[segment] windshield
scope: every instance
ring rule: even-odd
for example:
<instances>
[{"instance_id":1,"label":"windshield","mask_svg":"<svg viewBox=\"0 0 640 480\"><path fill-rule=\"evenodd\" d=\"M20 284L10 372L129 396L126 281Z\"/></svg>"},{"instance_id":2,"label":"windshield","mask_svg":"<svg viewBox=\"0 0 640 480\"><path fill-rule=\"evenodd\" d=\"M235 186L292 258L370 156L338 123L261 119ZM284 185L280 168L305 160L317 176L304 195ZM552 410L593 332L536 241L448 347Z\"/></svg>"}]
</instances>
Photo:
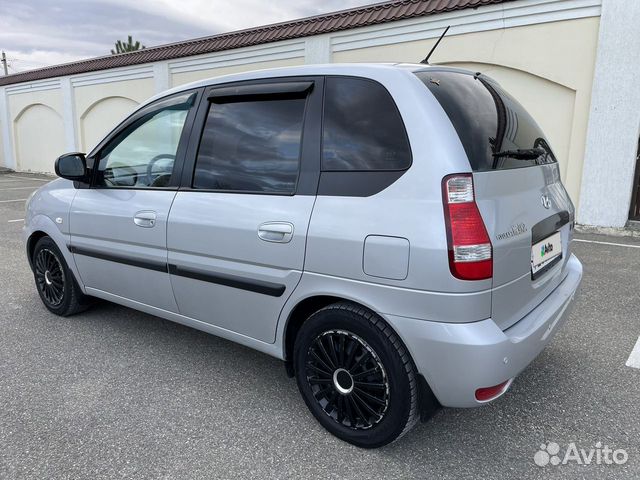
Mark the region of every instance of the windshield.
<instances>
[{"instance_id":1,"label":"windshield","mask_svg":"<svg viewBox=\"0 0 640 480\"><path fill-rule=\"evenodd\" d=\"M473 171L518 168L556 162L555 158L542 131L530 114L512 97L494 82L486 77L459 72L437 71L417 72L418 77L434 95L449 117L465 149ZM532 150L539 151L539 155L532 155Z\"/></svg>"}]
</instances>

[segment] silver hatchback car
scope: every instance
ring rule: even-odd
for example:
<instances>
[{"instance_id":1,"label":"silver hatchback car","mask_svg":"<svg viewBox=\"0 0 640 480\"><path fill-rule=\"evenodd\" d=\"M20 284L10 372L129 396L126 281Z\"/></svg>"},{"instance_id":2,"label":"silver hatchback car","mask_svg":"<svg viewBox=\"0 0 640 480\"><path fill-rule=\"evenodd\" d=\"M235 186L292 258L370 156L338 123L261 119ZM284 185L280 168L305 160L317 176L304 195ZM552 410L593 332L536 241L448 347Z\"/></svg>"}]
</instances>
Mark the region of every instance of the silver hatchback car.
<instances>
[{"instance_id":1,"label":"silver hatchback car","mask_svg":"<svg viewBox=\"0 0 640 480\"><path fill-rule=\"evenodd\" d=\"M282 359L314 417L339 438L364 448L379 447L399 438L421 418L426 421L439 406L475 407L496 399L508 389L514 378L539 354L565 320L582 277L582 265L571 252L575 210L560 179L558 163L543 133L525 109L493 80L480 73L426 65L331 64L259 71L222 77L178 87L143 104L87 155L72 153L56 159L57 179L38 190L28 201L23 239L43 304L58 316L77 313L98 297L218 335Z\"/></svg>"}]
</instances>

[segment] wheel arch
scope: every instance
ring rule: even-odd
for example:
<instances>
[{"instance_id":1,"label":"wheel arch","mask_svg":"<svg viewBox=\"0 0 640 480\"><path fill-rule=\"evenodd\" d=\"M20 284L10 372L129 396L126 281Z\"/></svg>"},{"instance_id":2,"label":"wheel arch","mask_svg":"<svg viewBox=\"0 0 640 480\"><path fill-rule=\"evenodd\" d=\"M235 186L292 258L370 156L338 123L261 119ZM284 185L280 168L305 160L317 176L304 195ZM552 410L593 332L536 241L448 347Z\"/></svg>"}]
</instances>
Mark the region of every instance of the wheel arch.
<instances>
[{"instance_id":1,"label":"wheel arch","mask_svg":"<svg viewBox=\"0 0 640 480\"><path fill-rule=\"evenodd\" d=\"M389 329L391 329L402 344L414 365L418 381L418 407L421 421L425 422L433 416L441 406L424 376L416 367L410 351L400 334L386 318L369 306L355 300L336 295L314 295L302 299L293 307L289 314L284 328L283 347L283 358L285 362L285 368L288 376L292 378L295 374L292 359L292 355L297 334L301 327L311 314L329 305L340 302L348 302L369 311L382 319Z\"/></svg>"},{"instance_id":2,"label":"wheel arch","mask_svg":"<svg viewBox=\"0 0 640 480\"><path fill-rule=\"evenodd\" d=\"M40 239L48 235L47 233L41 230L34 230L27 239L26 245L28 262L33 271L33 255L35 248L35 246Z\"/></svg>"},{"instance_id":3,"label":"wheel arch","mask_svg":"<svg viewBox=\"0 0 640 480\"><path fill-rule=\"evenodd\" d=\"M283 357L286 363L290 363L296 336L302 325L309 317L313 313L329 305L342 301L352 301L342 297L330 295L314 295L300 300L293 308L289 314L285 325L283 343Z\"/></svg>"},{"instance_id":4,"label":"wheel arch","mask_svg":"<svg viewBox=\"0 0 640 480\"><path fill-rule=\"evenodd\" d=\"M76 281L82 293L86 293L84 283L82 282L73 257L68 247L70 240L69 234L61 231L51 218L43 214L38 214L29 219L22 237L25 244L25 248L30 267L32 268L32 256L35 246L39 240L45 236L50 237L57 246Z\"/></svg>"},{"instance_id":5,"label":"wheel arch","mask_svg":"<svg viewBox=\"0 0 640 480\"><path fill-rule=\"evenodd\" d=\"M290 361L293 348L297 334L304 322L308 319L310 315L323 308L329 305L340 302L347 302L367 310L381 318L385 323L396 335L402 342L402 337L384 316L373 307L361 301L338 294L317 294L298 299L296 303L287 316L282 339L283 357L286 363Z\"/></svg>"}]
</instances>

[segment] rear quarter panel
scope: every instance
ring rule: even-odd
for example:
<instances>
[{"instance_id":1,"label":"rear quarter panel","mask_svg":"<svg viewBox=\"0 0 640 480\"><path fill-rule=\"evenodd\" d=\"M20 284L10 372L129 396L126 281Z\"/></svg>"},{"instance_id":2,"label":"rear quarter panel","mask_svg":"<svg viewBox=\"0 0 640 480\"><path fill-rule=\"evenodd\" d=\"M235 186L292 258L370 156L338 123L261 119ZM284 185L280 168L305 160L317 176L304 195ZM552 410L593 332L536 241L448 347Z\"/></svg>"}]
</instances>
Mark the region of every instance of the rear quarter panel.
<instances>
[{"instance_id":1,"label":"rear quarter panel","mask_svg":"<svg viewBox=\"0 0 640 480\"><path fill-rule=\"evenodd\" d=\"M366 285L387 287L385 296L380 288L359 288L357 301L371 305L380 313L391 313L425 319L457 322L478 320L490 317L490 293L491 281L463 282L456 279L450 274L442 203L441 180L445 175L456 172L468 172L470 167L463 148L446 114L426 88L411 72L398 69L390 69L366 75L382 84L392 95L403 118L412 150L413 164L393 185L370 197L317 196L308 233L304 275L297 293L306 294L304 286L318 288L318 278L305 282L305 275L321 275L324 282L351 280ZM364 240L370 235L406 238L410 246L408 273L404 279L387 279L365 274L363 267ZM466 299L462 308L452 307L452 301L459 301L461 293ZM404 296L400 289L407 289L416 293ZM328 284L323 290L333 290Z\"/></svg>"}]
</instances>

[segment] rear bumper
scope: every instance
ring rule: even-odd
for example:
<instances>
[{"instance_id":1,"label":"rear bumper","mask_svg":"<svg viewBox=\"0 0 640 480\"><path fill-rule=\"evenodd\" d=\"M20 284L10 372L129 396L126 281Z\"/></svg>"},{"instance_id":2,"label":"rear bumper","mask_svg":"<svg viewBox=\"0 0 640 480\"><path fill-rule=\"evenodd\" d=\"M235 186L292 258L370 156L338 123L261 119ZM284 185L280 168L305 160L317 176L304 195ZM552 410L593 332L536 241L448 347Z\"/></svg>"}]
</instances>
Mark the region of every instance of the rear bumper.
<instances>
[{"instance_id":1,"label":"rear bumper","mask_svg":"<svg viewBox=\"0 0 640 480\"><path fill-rule=\"evenodd\" d=\"M440 323L387 315L387 319L400 335L410 351L418 370L426 379L438 400L443 406L456 407L471 407L483 405L475 397L475 389L493 386L515 377L531 363L550 341L553 336L567 319L582 277L582 264L572 254L566 266L568 272L561 284L537 307L507 330L503 331L490 319L464 324Z\"/></svg>"}]
</instances>

